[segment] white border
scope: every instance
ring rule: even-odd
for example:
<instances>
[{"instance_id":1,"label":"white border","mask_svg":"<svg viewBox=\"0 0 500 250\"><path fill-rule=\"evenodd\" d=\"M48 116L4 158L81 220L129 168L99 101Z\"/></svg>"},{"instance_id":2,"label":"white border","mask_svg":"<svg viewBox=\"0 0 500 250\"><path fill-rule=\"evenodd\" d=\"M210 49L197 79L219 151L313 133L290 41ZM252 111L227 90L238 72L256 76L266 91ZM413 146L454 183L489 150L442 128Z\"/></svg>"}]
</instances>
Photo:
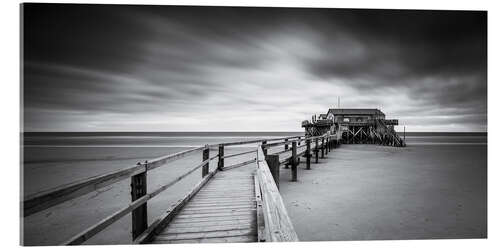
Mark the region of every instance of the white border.
<instances>
[{"instance_id":1,"label":"white border","mask_svg":"<svg viewBox=\"0 0 500 250\"><path fill-rule=\"evenodd\" d=\"M367 249L420 249L429 248L452 249L499 249L499 202L498 198L499 182L499 173L497 169L500 165L495 154L498 150L499 134L496 130L500 122L497 115L499 104L497 96L500 80L498 76L499 66L498 62L500 41L499 36L499 15L500 10L494 1L441 1L431 0L407 1L388 0L366 1L355 0L345 1L251 1L183 1L179 0L175 1L88 1L64 1L78 3L142 4L208 5L265 6L296 7L317 7L395 9L442 9L465 10L488 10L488 101L488 168L488 240L425 240L324 242L283 244L215 244L194 245L188 244L168 246L169 249L193 249L198 248L209 249L231 249L236 247L240 249L302 249L306 248ZM1 89L2 115L1 123L2 159L2 170L1 182L2 189L1 222L0 231L2 248L6 246L19 247L19 142L20 122L19 57L19 5L22 1L2 1L0 9L1 13L0 31L2 35L0 50L2 77ZM87 248L108 249L132 248L133 246L92 246ZM164 249L165 246L146 246L151 249ZM60 1L29 1L33 2L62 2ZM48 249L61 249L49 247Z\"/></svg>"}]
</instances>

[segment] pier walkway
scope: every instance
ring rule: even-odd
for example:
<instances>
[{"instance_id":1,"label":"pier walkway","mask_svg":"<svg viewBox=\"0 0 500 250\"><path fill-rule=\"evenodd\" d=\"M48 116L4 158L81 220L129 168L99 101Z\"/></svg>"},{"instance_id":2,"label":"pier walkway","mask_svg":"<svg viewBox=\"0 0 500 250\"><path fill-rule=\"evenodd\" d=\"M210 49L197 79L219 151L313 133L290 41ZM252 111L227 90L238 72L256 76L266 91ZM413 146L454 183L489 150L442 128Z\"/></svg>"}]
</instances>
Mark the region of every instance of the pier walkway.
<instances>
[{"instance_id":1,"label":"pier walkway","mask_svg":"<svg viewBox=\"0 0 500 250\"><path fill-rule=\"evenodd\" d=\"M257 241L257 221L254 177L256 168L255 164L245 166L217 173L196 196L192 198L188 204L180 211L166 228L155 236L152 242L156 244L173 243L199 243L246 242L253 242Z\"/></svg>"},{"instance_id":2,"label":"pier walkway","mask_svg":"<svg viewBox=\"0 0 500 250\"><path fill-rule=\"evenodd\" d=\"M307 170L311 168L311 160L316 162L340 143L340 135L327 134L313 137L298 136L216 144L190 149L141 163L137 165L64 185L28 196L21 202L22 216L26 217L92 192L97 192L115 183L129 179L131 188L131 202L119 210L62 243L64 245L75 245L83 243L129 213L132 213L132 238L134 244L158 244L192 242L266 242L299 241L279 192L279 168L290 169L291 181L298 181L297 166L301 157L305 158ZM157 218L148 225L148 201L201 168L202 179L185 196L169 207ZM149 192L147 188L147 171L168 165L176 160L201 151L203 161L175 179ZM226 147L248 145L253 150L227 155L223 154ZM253 159L226 166L225 159L242 155L254 155ZM217 167L209 172L209 163L217 158ZM219 152L214 156L210 156L210 149Z\"/></svg>"}]
</instances>

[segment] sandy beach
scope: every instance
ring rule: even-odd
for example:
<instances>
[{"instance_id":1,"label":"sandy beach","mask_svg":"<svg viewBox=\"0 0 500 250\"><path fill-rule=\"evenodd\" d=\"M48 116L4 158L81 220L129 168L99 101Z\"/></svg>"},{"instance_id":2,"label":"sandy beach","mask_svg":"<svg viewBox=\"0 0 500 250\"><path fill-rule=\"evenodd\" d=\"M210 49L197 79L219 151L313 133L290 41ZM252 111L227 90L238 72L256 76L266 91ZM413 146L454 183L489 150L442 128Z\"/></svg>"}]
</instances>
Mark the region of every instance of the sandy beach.
<instances>
[{"instance_id":1,"label":"sandy beach","mask_svg":"<svg viewBox=\"0 0 500 250\"><path fill-rule=\"evenodd\" d=\"M299 167L298 182L290 182L290 170L281 169L280 184L280 191L298 235L301 241L354 240L382 240L462 238L487 238L487 167L487 145L452 144L448 145L409 145L405 148L398 148L369 145L345 145L333 150L317 164L312 164L312 170L305 170L304 160Z\"/></svg>"}]
</instances>

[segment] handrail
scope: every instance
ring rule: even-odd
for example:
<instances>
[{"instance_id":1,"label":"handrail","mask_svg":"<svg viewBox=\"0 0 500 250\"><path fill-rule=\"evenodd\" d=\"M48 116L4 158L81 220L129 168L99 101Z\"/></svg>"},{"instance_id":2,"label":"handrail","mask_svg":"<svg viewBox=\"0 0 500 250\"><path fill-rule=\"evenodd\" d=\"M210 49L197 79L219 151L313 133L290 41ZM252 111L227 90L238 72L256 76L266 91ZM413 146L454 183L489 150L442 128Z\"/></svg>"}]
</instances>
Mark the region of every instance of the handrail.
<instances>
[{"instance_id":1,"label":"handrail","mask_svg":"<svg viewBox=\"0 0 500 250\"><path fill-rule=\"evenodd\" d=\"M156 158L147 163L140 163L135 166L113 171L103 174L87 178L46 190L27 196L21 205L23 208L23 217L25 217L59 204L105 187L130 177L158 167L181 158L189 154L205 149L205 146L195 148Z\"/></svg>"},{"instance_id":2,"label":"handrail","mask_svg":"<svg viewBox=\"0 0 500 250\"><path fill-rule=\"evenodd\" d=\"M209 147L216 147L220 145L227 146L231 146L248 144L257 143L261 143L264 141L273 141L289 139L304 137L305 136L292 136L288 137L272 138L267 138L255 140L247 141L230 142L226 143L214 144L209 145Z\"/></svg>"},{"instance_id":3,"label":"handrail","mask_svg":"<svg viewBox=\"0 0 500 250\"><path fill-rule=\"evenodd\" d=\"M245 154L256 153L256 150L249 150L251 151L240 152L242 153L237 153L230 155L226 155L221 158L223 159L231 158L233 157L243 155Z\"/></svg>"},{"instance_id":4,"label":"handrail","mask_svg":"<svg viewBox=\"0 0 500 250\"><path fill-rule=\"evenodd\" d=\"M262 148L259 145L258 149L257 160L257 165L258 165L256 174L258 179L260 189L263 208L263 213L264 221L263 230L258 229L258 233L263 235L258 235L258 239L264 239L269 242L274 242L297 241L299 240L281 197L276 184L272 176L264 155Z\"/></svg>"}]
</instances>

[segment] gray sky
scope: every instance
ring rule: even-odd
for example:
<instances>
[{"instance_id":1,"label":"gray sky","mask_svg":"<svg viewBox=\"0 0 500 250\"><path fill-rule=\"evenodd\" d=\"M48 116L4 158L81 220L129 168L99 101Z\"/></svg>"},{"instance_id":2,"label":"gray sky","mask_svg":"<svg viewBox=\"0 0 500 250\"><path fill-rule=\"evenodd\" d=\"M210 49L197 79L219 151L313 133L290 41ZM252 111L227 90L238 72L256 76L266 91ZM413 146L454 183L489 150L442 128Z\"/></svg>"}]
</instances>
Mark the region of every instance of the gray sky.
<instances>
[{"instance_id":1,"label":"gray sky","mask_svg":"<svg viewBox=\"0 0 500 250\"><path fill-rule=\"evenodd\" d=\"M486 12L348 10L316 9L191 7L24 4L24 131L301 131L300 122L337 106L337 97L341 97L341 108L380 108L388 118L396 118L411 131L486 131L487 120L486 47Z\"/></svg>"}]
</instances>

